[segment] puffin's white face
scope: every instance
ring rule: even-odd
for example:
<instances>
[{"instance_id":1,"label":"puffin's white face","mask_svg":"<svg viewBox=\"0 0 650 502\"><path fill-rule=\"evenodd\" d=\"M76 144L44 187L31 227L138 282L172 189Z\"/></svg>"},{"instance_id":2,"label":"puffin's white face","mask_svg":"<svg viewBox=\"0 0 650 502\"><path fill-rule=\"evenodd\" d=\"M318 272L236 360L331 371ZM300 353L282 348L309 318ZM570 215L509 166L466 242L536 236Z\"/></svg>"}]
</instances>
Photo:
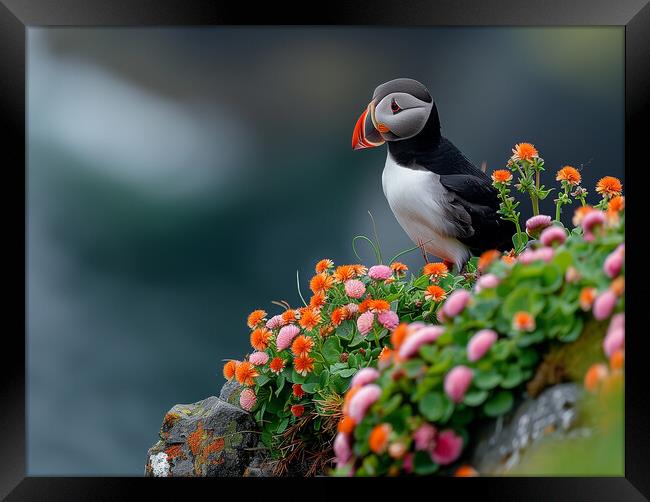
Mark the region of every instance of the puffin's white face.
<instances>
[{"instance_id":1,"label":"puffin's white face","mask_svg":"<svg viewBox=\"0 0 650 502\"><path fill-rule=\"evenodd\" d=\"M426 87L419 82L411 79L401 78L384 83L376 88L372 100L357 122L353 133L352 144L354 150L379 146L386 141L398 141L412 138L422 131L431 115L434 103Z\"/></svg>"},{"instance_id":2,"label":"puffin's white face","mask_svg":"<svg viewBox=\"0 0 650 502\"><path fill-rule=\"evenodd\" d=\"M416 135L424 128L432 109L432 102L427 103L410 94L402 92L395 92L384 97L375 105L371 104L371 115L374 126L385 141L397 141L410 138Z\"/></svg>"}]
</instances>

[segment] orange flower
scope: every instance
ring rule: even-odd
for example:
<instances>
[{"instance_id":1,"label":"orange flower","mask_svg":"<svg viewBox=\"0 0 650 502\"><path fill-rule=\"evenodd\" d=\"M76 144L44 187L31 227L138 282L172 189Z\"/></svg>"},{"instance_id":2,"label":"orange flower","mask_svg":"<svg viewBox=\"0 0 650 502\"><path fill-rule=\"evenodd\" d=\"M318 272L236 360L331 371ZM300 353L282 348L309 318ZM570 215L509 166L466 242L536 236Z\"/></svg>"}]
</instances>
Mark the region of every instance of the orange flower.
<instances>
[{"instance_id":1,"label":"orange flower","mask_svg":"<svg viewBox=\"0 0 650 502\"><path fill-rule=\"evenodd\" d=\"M377 454L380 454L384 452L388 444L389 437L392 431L391 425L384 423L375 426L372 430L369 437L369 446L372 451Z\"/></svg>"},{"instance_id":2,"label":"orange flower","mask_svg":"<svg viewBox=\"0 0 650 502\"><path fill-rule=\"evenodd\" d=\"M305 376L309 373L313 371L314 367L314 359L306 355L302 355L294 359L294 368L299 375Z\"/></svg>"},{"instance_id":3,"label":"orange flower","mask_svg":"<svg viewBox=\"0 0 650 502\"><path fill-rule=\"evenodd\" d=\"M259 375L251 363L247 361L243 361L237 365L235 372L236 380L242 385L251 386L255 383L254 379Z\"/></svg>"},{"instance_id":4,"label":"orange flower","mask_svg":"<svg viewBox=\"0 0 650 502\"><path fill-rule=\"evenodd\" d=\"M340 307L333 310L330 317L331 321L334 326L338 326L348 317L349 313L348 309L345 307Z\"/></svg>"},{"instance_id":5,"label":"orange flower","mask_svg":"<svg viewBox=\"0 0 650 502\"><path fill-rule=\"evenodd\" d=\"M360 264L353 264L349 266L351 266L356 276L361 276L366 274L368 270L367 267L364 266Z\"/></svg>"},{"instance_id":6,"label":"orange flower","mask_svg":"<svg viewBox=\"0 0 650 502\"><path fill-rule=\"evenodd\" d=\"M566 165L557 172L556 181L565 181L571 185L578 185L581 180L581 176L578 170L571 166Z\"/></svg>"},{"instance_id":7,"label":"orange flower","mask_svg":"<svg viewBox=\"0 0 650 502\"><path fill-rule=\"evenodd\" d=\"M581 225L582 221L586 215L590 212L596 210L592 206L586 205L577 208L574 213L572 221L573 225L577 227Z\"/></svg>"},{"instance_id":8,"label":"orange flower","mask_svg":"<svg viewBox=\"0 0 650 502\"><path fill-rule=\"evenodd\" d=\"M520 311L514 314L513 321L513 326L515 330L520 331L524 331L531 332L535 330L535 320L533 316L529 313L524 311Z\"/></svg>"},{"instance_id":9,"label":"orange flower","mask_svg":"<svg viewBox=\"0 0 650 502\"><path fill-rule=\"evenodd\" d=\"M336 280L340 282L344 282L355 277L356 274L354 266L350 265L342 265L337 267L333 275Z\"/></svg>"},{"instance_id":10,"label":"orange flower","mask_svg":"<svg viewBox=\"0 0 650 502\"><path fill-rule=\"evenodd\" d=\"M233 360L229 360L231 361L226 362L223 368L223 376L227 379L225 380L231 381L235 375L236 368L238 364L238 361Z\"/></svg>"},{"instance_id":11,"label":"orange flower","mask_svg":"<svg viewBox=\"0 0 650 502\"><path fill-rule=\"evenodd\" d=\"M611 176L605 176L599 180L596 186L596 190L601 196L609 198L621 195L622 189L622 185L619 179Z\"/></svg>"},{"instance_id":12,"label":"orange flower","mask_svg":"<svg viewBox=\"0 0 650 502\"><path fill-rule=\"evenodd\" d=\"M513 160L524 160L529 161L539 156L538 151L532 144L528 143L519 143L512 149L513 155Z\"/></svg>"},{"instance_id":13,"label":"orange flower","mask_svg":"<svg viewBox=\"0 0 650 502\"><path fill-rule=\"evenodd\" d=\"M588 391L593 392L597 390L601 383L608 375L608 371L607 366L601 363L597 363L592 365L589 369L585 375L584 380L584 386Z\"/></svg>"},{"instance_id":14,"label":"orange flower","mask_svg":"<svg viewBox=\"0 0 650 502\"><path fill-rule=\"evenodd\" d=\"M291 412L295 417L299 417L303 415L304 411L304 406L302 405L293 405L290 410Z\"/></svg>"},{"instance_id":15,"label":"orange flower","mask_svg":"<svg viewBox=\"0 0 650 502\"><path fill-rule=\"evenodd\" d=\"M264 320L267 314L264 310L256 310L252 312L248 315L247 323L249 328L254 328Z\"/></svg>"},{"instance_id":16,"label":"orange flower","mask_svg":"<svg viewBox=\"0 0 650 502\"><path fill-rule=\"evenodd\" d=\"M427 287L425 294L425 299L429 301L431 300L435 302L439 302L445 299L447 295L444 289L436 285L432 285Z\"/></svg>"},{"instance_id":17,"label":"orange flower","mask_svg":"<svg viewBox=\"0 0 650 502\"><path fill-rule=\"evenodd\" d=\"M323 273L334 265L333 261L330 259L322 259L316 264L315 268L315 272L318 274Z\"/></svg>"},{"instance_id":18,"label":"orange flower","mask_svg":"<svg viewBox=\"0 0 650 502\"><path fill-rule=\"evenodd\" d=\"M441 262L437 262L435 263L429 263L425 265L422 272L423 274L429 276L431 280L436 281L441 278L446 276L448 273L448 266Z\"/></svg>"},{"instance_id":19,"label":"orange flower","mask_svg":"<svg viewBox=\"0 0 650 502\"><path fill-rule=\"evenodd\" d=\"M298 398L302 398L305 394L305 392L300 384L293 384L292 389L292 395Z\"/></svg>"},{"instance_id":20,"label":"orange flower","mask_svg":"<svg viewBox=\"0 0 650 502\"><path fill-rule=\"evenodd\" d=\"M408 267L404 264L399 262L395 262L390 265L390 268L397 274L404 274L408 271Z\"/></svg>"},{"instance_id":21,"label":"orange flower","mask_svg":"<svg viewBox=\"0 0 650 502\"><path fill-rule=\"evenodd\" d=\"M391 343L394 349L398 350L405 339L408 333L408 324L404 323L400 323L391 335Z\"/></svg>"},{"instance_id":22,"label":"orange flower","mask_svg":"<svg viewBox=\"0 0 650 502\"><path fill-rule=\"evenodd\" d=\"M612 353L609 363L610 363L610 369L613 371L617 371L622 369L624 365L624 352L621 348Z\"/></svg>"},{"instance_id":23,"label":"orange flower","mask_svg":"<svg viewBox=\"0 0 650 502\"><path fill-rule=\"evenodd\" d=\"M625 207L625 198L619 195L612 198L609 202L608 207L608 211L611 213L617 213L622 211Z\"/></svg>"},{"instance_id":24,"label":"orange flower","mask_svg":"<svg viewBox=\"0 0 650 502\"><path fill-rule=\"evenodd\" d=\"M491 176L493 182L498 183L506 183L511 181L513 176L511 172L507 170L502 169L498 170L494 170Z\"/></svg>"},{"instance_id":25,"label":"orange flower","mask_svg":"<svg viewBox=\"0 0 650 502\"><path fill-rule=\"evenodd\" d=\"M508 264L506 265L511 265L515 263L516 261L515 251L511 250L503 255L501 258L502 262Z\"/></svg>"},{"instance_id":26,"label":"orange flower","mask_svg":"<svg viewBox=\"0 0 650 502\"><path fill-rule=\"evenodd\" d=\"M501 254L499 250L494 249L488 250L482 253L479 258L477 266L480 271L483 271L487 269L487 267L499 258Z\"/></svg>"},{"instance_id":27,"label":"orange flower","mask_svg":"<svg viewBox=\"0 0 650 502\"><path fill-rule=\"evenodd\" d=\"M371 309L371 303L374 301L370 298L367 298L361 302L358 306L358 311L359 313L363 313Z\"/></svg>"},{"instance_id":28,"label":"orange flower","mask_svg":"<svg viewBox=\"0 0 650 502\"><path fill-rule=\"evenodd\" d=\"M325 293L321 291L317 293L316 293L311 297L310 302L310 307L314 308L315 309L319 309L325 304L326 298Z\"/></svg>"},{"instance_id":29,"label":"orange flower","mask_svg":"<svg viewBox=\"0 0 650 502\"><path fill-rule=\"evenodd\" d=\"M307 330L311 330L315 328L321 321L321 317L319 313L315 310L309 307L300 309L300 316L299 323L301 327Z\"/></svg>"},{"instance_id":30,"label":"orange flower","mask_svg":"<svg viewBox=\"0 0 650 502\"><path fill-rule=\"evenodd\" d=\"M349 403L353 397L359 390L362 386L356 385L349 389L345 395L344 399L343 408L342 410L344 415L348 415L348 411Z\"/></svg>"},{"instance_id":31,"label":"orange flower","mask_svg":"<svg viewBox=\"0 0 650 502\"><path fill-rule=\"evenodd\" d=\"M264 351L268 347L270 338L272 334L267 328L263 327L262 328L258 328L253 331L250 336L250 342L252 347L259 351Z\"/></svg>"},{"instance_id":32,"label":"orange flower","mask_svg":"<svg viewBox=\"0 0 650 502\"><path fill-rule=\"evenodd\" d=\"M379 299L375 300L370 300L369 305L369 310L370 310L374 312L379 312L386 311L390 309L390 303L385 300Z\"/></svg>"},{"instance_id":33,"label":"orange flower","mask_svg":"<svg viewBox=\"0 0 650 502\"><path fill-rule=\"evenodd\" d=\"M461 466L455 471L454 476L457 477L475 477L479 476L479 472L470 465L466 464Z\"/></svg>"},{"instance_id":34,"label":"orange flower","mask_svg":"<svg viewBox=\"0 0 650 502\"><path fill-rule=\"evenodd\" d=\"M312 349L314 345L314 341L311 337L307 337L303 335L299 335L292 343L291 349L294 355L299 356L307 356Z\"/></svg>"},{"instance_id":35,"label":"orange flower","mask_svg":"<svg viewBox=\"0 0 650 502\"><path fill-rule=\"evenodd\" d=\"M331 288L334 282L334 278L325 274L321 273L314 276L310 281L310 289L315 293L324 292Z\"/></svg>"},{"instance_id":36,"label":"orange flower","mask_svg":"<svg viewBox=\"0 0 650 502\"><path fill-rule=\"evenodd\" d=\"M618 297L622 296L625 290L625 281L624 277L620 276L615 279L614 279L610 285L609 289L611 289Z\"/></svg>"},{"instance_id":37,"label":"orange flower","mask_svg":"<svg viewBox=\"0 0 650 502\"><path fill-rule=\"evenodd\" d=\"M389 362L392 356L393 351L389 348L385 346L384 346L381 351L378 357L379 364L380 363L385 364Z\"/></svg>"},{"instance_id":38,"label":"orange flower","mask_svg":"<svg viewBox=\"0 0 650 502\"><path fill-rule=\"evenodd\" d=\"M269 365L270 370L275 374L279 374L283 370L285 366L285 362L282 358L278 357L274 357L271 361Z\"/></svg>"},{"instance_id":39,"label":"orange flower","mask_svg":"<svg viewBox=\"0 0 650 502\"><path fill-rule=\"evenodd\" d=\"M589 311L591 308L596 297L597 290L592 287L584 287L581 291L579 295L579 302L580 306L583 311Z\"/></svg>"},{"instance_id":40,"label":"orange flower","mask_svg":"<svg viewBox=\"0 0 650 502\"><path fill-rule=\"evenodd\" d=\"M282 313L282 317L285 322L288 323L294 322L296 319L296 311L289 309Z\"/></svg>"},{"instance_id":41,"label":"orange flower","mask_svg":"<svg viewBox=\"0 0 650 502\"><path fill-rule=\"evenodd\" d=\"M345 434L351 434L356 426L356 423L351 417L345 416L338 422L337 428L338 432Z\"/></svg>"}]
</instances>

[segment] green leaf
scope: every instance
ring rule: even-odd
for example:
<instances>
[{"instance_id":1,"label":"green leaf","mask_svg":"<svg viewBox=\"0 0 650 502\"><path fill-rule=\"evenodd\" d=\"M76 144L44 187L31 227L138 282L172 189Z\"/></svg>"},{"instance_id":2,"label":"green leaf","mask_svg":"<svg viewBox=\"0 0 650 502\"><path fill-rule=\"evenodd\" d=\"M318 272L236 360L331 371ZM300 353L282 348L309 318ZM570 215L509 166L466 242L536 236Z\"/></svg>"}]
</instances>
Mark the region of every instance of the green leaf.
<instances>
[{"instance_id":1,"label":"green leaf","mask_svg":"<svg viewBox=\"0 0 650 502\"><path fill-rule=\"evenodd\" d=\"M432 459L430 453L423 451L417 451L414 457L413 464L414 470L416 474L425 475L433 474L438 470L439 466Z\"/></svg>"},{"instance_id":2,"label":"green leaf","mask_svg":"<svg viewBox=\"0 0 650 502\"><path fill-rule=\"evenodd\" d=\"M491 371L477 371L474 376L473 380L473 384L480 389L487 390L491 389L495 387L501 382L502 378L500 374L493 370Z\"/></svg>"},{"instance_id":3,"label":"green leaf","mask_svg":"<svg viewBox=\"0 0 650 502\"><path fill-rule=\"evenodd\" d=\"M423 397L419 403L419 409L424 417L433 422L439 421L445 411L445 400L441 392L430 392Z\"/></svg>"},{"instance_id":4,"label":"green leaf","mask_svg":"<svg viewBox=\"0 0 650 502\"><path fill-rule=\"evenodd\" d=\"M284 386L286 380L284 375L280 374L276 380L277 388L274 395L278 396L282 390Z\"/></svg>"},{"instance_id":5,"label":"green leaf","mask_svg":"<svg viewBox=\"0 0 650 502\"><path fill-rule=\"evenodd\" d=\"M319 380L319 386L322 388L328 387L327 386L329 382L330 372L327 370L323 370L320 375Z\"/></svg>"},{"instance_id":6,"label":"green leaf","mask_svg":"<svg viewBox=\"0 0 650 502\"><path fill-rule=\"evenodd\" d=\"M486 415L490 417L496 417L504 414L511 410L514 402L514 399L511 392L507 391L500 391L485 402L483 409Z\"/></svg>"},{"instance_id":7,"label":"green leaf","mask_svg":"<svg viewBox=\"0 0 650 502\"><path fill-rule=\"evenodd\" d=\"M523 379L523 374L520 367L515 365L509 366L505 376L503 378L501 383L501 387L506 389L510 389L515 387L521 383Z\"/></svg>"},{"instance_id":8,"label":"green leaf","mask_svg":"<svg viewBox=\"0 0 650 502\"><path fill-rule=\"evenodd\" d=\"M528 235L524 232L520 232L513 235L512 240L514 247L517 252L518 253L524 249L528 241Z\"/></svg>"},{"instance_id":9,"label":"green leaf","mask_svg":"<svg viewBox=\"0 0 650 502\"><path fill-rule=\"evenodd\" d=\"M276 433L278 434L283 433L286 428L288 424L289 420L289 418L287 417L281 421L276 430Z\"/></svg>"},{"instance_id":10,"label":"green leaf","mask_svg":"<svg viewBox=\"0 0 650 502\"><path fill-rule=\"evenodd\" d=\"M255 383L260 387L264 385L270 380L269 376L262 374L255 379Z\"/></svg>"},{"instance_id":11,"label":"green leaf","mask_svg":"<svg viewBox=\"0 0 650 502\"><path fill-rule=\"evenodd\" d=\"M483 404L489 395L488 391L484 390L471 390L466 393L463 402L465 404L474 407Z\"/></svg>"},{"instance_id":12,"label":"green leaf","mask_svg":"<svg viewBox=\"0 0 650 502\"><path fill-rule=\"evenodd\" d=\"M339 338L335 336L330 336L324 341L322 349L322 353L326 360L330 363L335 363L339 361L342 350L341 344Z\"/></svg>"},{"instance_id":13,"label":"green leaf","mask_svg":"<svg viewBox=\"0 0 650 502\"><path fill-rule=\"evenodd\" d=\"M563 342L573 342L579 337L582 332L583 327L584 323L581 318L575 318L575 321L572 326L571 330L567 333L563 335L558 336L558 339Z\"/></svg>"},{"instance_id":14,"label":"green leaf","mask_svg":"<svg viewBox=\"0 0 650 502\"><path fill-rule=\"evenodd\" d=\"M314 393L315 390L319 387L319 383L303 383L305 384L301 384L301 389L307 393Z\"/></svg>"},{"instance_id":15,"label":"green leaf","mask_svg":"<svg viewBox=\"0 0 650 502\"><path fill-rule=\"evenodd\" d=\"M344 378L350 377L357 373L358 369L356 368L347 368L349 369L344 369L336 371L336 375L339 375Z\"/></svg>"},{"instance_id":16,"label":"green leaf","mask_svg":"<svg viewBox=\"0 0 650 502\"><path fill-rule=\"evenodd\" d=\"M414 287L421 290L425 290L429 285L430 281L428 276L424 275L417 278L413 284Z\"/></svg>"}]
</instances>

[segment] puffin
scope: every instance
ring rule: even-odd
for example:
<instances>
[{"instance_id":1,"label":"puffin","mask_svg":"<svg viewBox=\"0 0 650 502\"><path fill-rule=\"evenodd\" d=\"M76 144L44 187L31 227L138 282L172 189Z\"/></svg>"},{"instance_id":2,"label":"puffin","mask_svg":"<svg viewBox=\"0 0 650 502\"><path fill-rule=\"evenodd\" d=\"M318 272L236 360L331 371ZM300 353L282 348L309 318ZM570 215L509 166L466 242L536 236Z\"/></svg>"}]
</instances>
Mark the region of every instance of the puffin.
<instances>
[{"instance_id":1,"label":"puffin","mask_svg":"<svg viewBox=\"0 0 650 502\"><path fill-rule=\"evenodd\" d=\"M352 135L352 148L356 150L376 147L387 143L387 156L382 175L383 192L395 217L410 239L422 250L426 262L428 252L463 271L471 255L478 255L488 250L509 251L512 247L512 236L516 231L514 223L501 219L498 213L500 205L497 191L484 171L478 168L450 141L441 135L441 126L436 105L426 87L416 79L399 78L381 84L375 89L372 99L357 121Z\"/></svg>"}]
</instances>

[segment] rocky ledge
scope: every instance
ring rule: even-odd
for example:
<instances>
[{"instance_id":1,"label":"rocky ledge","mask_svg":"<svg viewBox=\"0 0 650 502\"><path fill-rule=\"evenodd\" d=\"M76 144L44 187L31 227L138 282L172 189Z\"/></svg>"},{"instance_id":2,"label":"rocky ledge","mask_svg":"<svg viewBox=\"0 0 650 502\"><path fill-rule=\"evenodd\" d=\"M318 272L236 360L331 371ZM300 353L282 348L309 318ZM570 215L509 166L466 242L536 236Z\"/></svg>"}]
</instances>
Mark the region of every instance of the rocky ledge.
<instances>
[{"instance_id":1,"label":"rocky ledge","mask_svg":"<svg viewBox=\"0 0 650 502\"><path fill-rule=\"evenodd\" d=\"M168 477L193 476L245 476L256 477L273 475L273 470L265 455L253 416L238 406L240 387L234 382L228 382L223 387L219 397L213 396L193 404L177 404L165 415L159 435L159 441L148 450L145 471L145 476ZM562 440L563 438L589 434L589 430L578 426L578 411L576 406L581 392L580 387L574 384L557 384L543 391L535 398L526 398L512 411L504 417L483 425L477 437L478 441L470 456L472 465L483 475L504 475L520 462L528 449L543 440ZM288 475L300 475L299 468Z\"/></svg>"}]
</instances>

